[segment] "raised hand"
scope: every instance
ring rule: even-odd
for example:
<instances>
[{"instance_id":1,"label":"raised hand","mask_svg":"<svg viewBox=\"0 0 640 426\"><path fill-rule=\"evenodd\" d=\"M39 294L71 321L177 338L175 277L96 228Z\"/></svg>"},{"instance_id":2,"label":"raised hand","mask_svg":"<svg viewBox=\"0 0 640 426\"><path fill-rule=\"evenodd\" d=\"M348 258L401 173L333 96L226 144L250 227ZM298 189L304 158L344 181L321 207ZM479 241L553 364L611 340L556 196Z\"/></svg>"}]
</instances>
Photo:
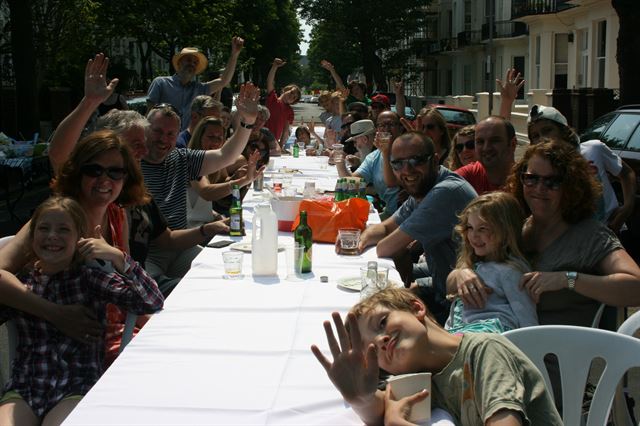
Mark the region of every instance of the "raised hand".
<instances>
[{"instance_id":1,"label":"raised hand","mask_svg":"<svg viewBox=\"0 0 640 426\"><path fill-rule=\"evenodd\" d=\"M378 365L375 347L372 343L365 350L356 318L352 313L347 314L348 332L339 313L333 311L332 316L338 337L336 338L329 320L323 323L329 347L333 358L333 363L327 359L316 345L311 345L311 350L325 370L330 379L342 395L345 401L353 405L362 406L368 404L374 397L377 389L378 375Z\"/></svg>"},{"instance_id":2,"label":"raised hand","mask_svg":"<svg viewBox=\"0 0 640 426\"><path fill-rule=\"evenodd\" d=\"M334 67L333 64L328 61L323 59L320 63L321 67L330 72L334 71Z\"/></svg>"},{"instance_id":3,"label":"raised hand","mask_svg":"<svg viewBox=\"0 0 640 426\"><path fill-rule=\"evenodd\" d=\"M405 119L407 118L401 117L400 120L401 123L407 132L409 132L417 130L417 126L416 126L415 122Z\"/></svg>"},{"instance_id":4,"label":"raised hand","mask_svg":"<svg viewBox=\"0 0 640 426\"><path fill-rule=\"evenodd\" d=\"M285 65L286 63L287 62L279 58L275 58L272 64L272 66L274 66L277 68L279 68Z\"/></svg>"},{"instance_id":5,"label":"raised hand","mask_svg":"<svg viewBox=\"0 0 640 426\"><path fill-rule=\"evenodd\" d=\"M95 55L94 59L89 59L85 68L85 73L84 96L97 104L104 102L113 92L120 79L114 78L107 84L106 75L109 63L109 59L102 53L100 53Z\"/></svg>"},{"instance_id":6,"label":"raised hand","mask_svg":"<svg viewBox=\"0 0 640 426\"><path fill-rule=\"evenodd\" d=\"M506 76L504 80L496 79L497 84L502 97L515 100L520 89L525 83L525 80L522 78L520 73L513 68L509 68L506 72Z\"/></svg>"},{"instance_id":7,"label":"raised hand","mask_svg":"<svg viewBox=\"0 0 640 426\"><path fill-rule=\"evenodd\" d=\"M391 81L393 82L392 83L395 95L404 95L404 84L403 80L395 80L395 79Z\"/></svg>"},{"instance_id":8,"label":"raised hand","mask_svg":"<svg viewBox=\"0 0 640 426\"><path fill-rule=\"evenodd\" d=\"M250 153L247 165L247 178L249 183L253 181L257 175L257 170L256 166L261 157L261 152L257 149Z\"/></svg>"},{"instance_id":9,"label":"raised hand","mask_svg":"<svg viewBox=\"0 0 640 426\"><path fill-rule=\"evenodd\" d=\"M260 89L251 83L246 83L241 86L239 94L236 100L236 108L241 117L242 121L248 124L252 124L255 122L258 112L258 101L260 94Z\"/></svg>"},{"instance_id":10,"label":"raised hand","mask_svg":"<svg viewBox=\"0 0 640 426\"><path fill-rule=\"evenodd\" d=\"M231 44L232 50L232 54L239 54L242 49L244 45L244 41L241 37L235 36L232 39Z\"/></svg>"}]
</instances>

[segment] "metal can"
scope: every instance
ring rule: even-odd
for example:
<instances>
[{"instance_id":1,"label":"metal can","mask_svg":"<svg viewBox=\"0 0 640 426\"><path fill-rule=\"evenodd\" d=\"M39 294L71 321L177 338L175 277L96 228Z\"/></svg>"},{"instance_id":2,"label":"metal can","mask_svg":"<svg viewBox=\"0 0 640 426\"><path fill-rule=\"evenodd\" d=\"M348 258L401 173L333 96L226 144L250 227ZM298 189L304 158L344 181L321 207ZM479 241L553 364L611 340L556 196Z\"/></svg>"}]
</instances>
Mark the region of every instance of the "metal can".
<instances>
[{"instance_id":1,"label":"metal can","mask_svg":"<svg viewBox=\"0 0 640 426\"><path fill-rule=\"evenodd\" d=\"M253 182L253 190L256 191L263 191L264 183L264 177L265 176L261 175L257 177L256 177Z\"/></svg>"}]
</instances>

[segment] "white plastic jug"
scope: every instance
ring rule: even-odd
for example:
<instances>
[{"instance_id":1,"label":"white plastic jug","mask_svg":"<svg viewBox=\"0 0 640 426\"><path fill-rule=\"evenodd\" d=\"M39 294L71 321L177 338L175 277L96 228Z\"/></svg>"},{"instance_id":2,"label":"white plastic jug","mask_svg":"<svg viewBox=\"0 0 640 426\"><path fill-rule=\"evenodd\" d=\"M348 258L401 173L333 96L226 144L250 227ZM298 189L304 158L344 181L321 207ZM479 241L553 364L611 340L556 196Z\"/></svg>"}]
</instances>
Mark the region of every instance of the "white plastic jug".
<instances>
[{"instance_id":1,"label":"white plastic jug","mask_svg":"<svg viewBox=\"0 0 640 426\"><path fill-rule=\"evenodd\" d=\"M269 203L256 205L252 224L252 274L262 276L277 276L277 269L278 247L277 241L278 231L277 218Z\"/></svg>"}]
</instances>

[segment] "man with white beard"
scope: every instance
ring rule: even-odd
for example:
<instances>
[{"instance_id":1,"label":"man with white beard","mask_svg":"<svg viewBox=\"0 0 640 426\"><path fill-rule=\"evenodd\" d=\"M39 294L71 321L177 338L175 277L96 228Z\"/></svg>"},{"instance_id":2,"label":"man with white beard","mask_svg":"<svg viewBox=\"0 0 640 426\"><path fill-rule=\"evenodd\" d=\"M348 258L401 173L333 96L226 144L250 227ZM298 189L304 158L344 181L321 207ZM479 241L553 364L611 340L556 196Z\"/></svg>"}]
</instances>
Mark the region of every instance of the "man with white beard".
<instances>
[{"instance_id":1,"label":"man with white beard","mask_svg":"<svg viewBox=\"0 0 640 426\"><path fill-rule=\"evenodd\" d=\"M360 164L355 172L351 173L344 161L337 161L336 166L340 177L352 176L361 178L372 185L377 194L386 206L381 216L385 218L389 216L398 208L397 198L399 187L395 184L396 180L390 168L385 166L388 160L389 147L392 141L402 133L402 129L398 115L390 111L385 111L378 116L378 134L376 134L376 127L372 120L360 120L352 123L350 127L351 137L360 156ZM389 133L386 138L381 138L381 132ZM389 182L394 183L389 186Z\"/></svg>"}]
</instances>

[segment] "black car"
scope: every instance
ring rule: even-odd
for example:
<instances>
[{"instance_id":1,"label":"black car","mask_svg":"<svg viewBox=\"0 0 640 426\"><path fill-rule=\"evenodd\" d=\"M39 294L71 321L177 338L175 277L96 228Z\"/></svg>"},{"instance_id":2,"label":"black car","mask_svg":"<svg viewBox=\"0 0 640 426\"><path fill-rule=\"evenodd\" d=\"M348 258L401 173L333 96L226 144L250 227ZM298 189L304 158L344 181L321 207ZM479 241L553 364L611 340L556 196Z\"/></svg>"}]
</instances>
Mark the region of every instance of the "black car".
<instances>
[{"instance_id":1,"label":"black car","mask_svg":"<svg viewBox=\"0 0 640 426\"><path fill-rule=\"evenodd\" d=\"M637 188L634 211L626 223L630 230L633 240L640 241L640 191L640 147L640 105L627 105L619 108L596 119L580 136L581 143L593 139L598 139L605 143L610 149L621 157L634 171L636 175Z\"/></svg>"}]
</instances>

